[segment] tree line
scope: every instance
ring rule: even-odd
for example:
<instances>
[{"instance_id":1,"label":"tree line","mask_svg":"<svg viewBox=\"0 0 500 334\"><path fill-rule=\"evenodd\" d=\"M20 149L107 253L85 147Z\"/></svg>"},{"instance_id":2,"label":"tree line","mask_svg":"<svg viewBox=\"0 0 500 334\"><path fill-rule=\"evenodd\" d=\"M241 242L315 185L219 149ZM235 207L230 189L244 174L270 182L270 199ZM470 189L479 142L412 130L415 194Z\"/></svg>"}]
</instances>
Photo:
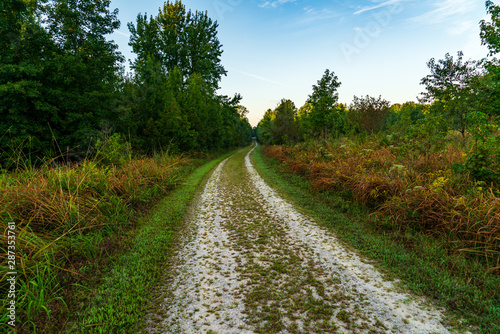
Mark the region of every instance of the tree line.
<instances>
[{"instance_id":1,"label":"tree line","mask_svg":"<svg viewBox=\"0 0 500 334\"><path fill-rule=\"evenodd\" d=\"M383 135L381 143L394 141L394 137L411 145L413 149L422 154L442 150L446 141L450 140L450 134L456 132L462 145L467 147L469 151L465 164L453 166L456 170L467 171L477 178L489 182L500 182L500 138L498 134L500 109L500 61L494 56L500 53L500 8L491 1L486 1L486 11L491 17L491 21L480 21L482 44L489 48L489 57L479 60L465 60L462 52L458 52L455 57L447 53L443 59L430 59L427 64L430 73L419 82L426 88L416 102L408 102L401 104L392 104L381 97L354 97L353 102L349 105L339 103L338 90L341 84L334 72L327 70L319 81L312 88L312 92L304 105L298 109L291 100L283 99L275 109L269 109L257 126L257 136L260 143L277 145L294 143L310 140L325 140L343 136L379 134Z\"/></svg>"},{"instance_id":2,"label":"tree line","mask_svg":"<svg viewBox=\"0 0 500 334\"><path fill-rule=\"evenodd\" d=\"M96 144L113 138L116 145L130 144L134 151L142 153L164 150L186 151L216 150L249 143L251 136L251 128L245 115L246 109L239 104L241 97L238 93L232 97L216 95L218 84L226 72L221 63L222 46L217 36L218 24L205 13L188 11L181 1L166 2L156 16L138 15L136 22L127 24L131 34L129 43L137 57L132 64L132 73L124 74L124 59L115 43L105 37L120 27L117 17L119 9L109 10L110 0L3 0L0 5L0 162L7 168L12 159L21 157L34 159L57 156L63 153L78 160L95 150Z\"/></svg>"}]
</instances>

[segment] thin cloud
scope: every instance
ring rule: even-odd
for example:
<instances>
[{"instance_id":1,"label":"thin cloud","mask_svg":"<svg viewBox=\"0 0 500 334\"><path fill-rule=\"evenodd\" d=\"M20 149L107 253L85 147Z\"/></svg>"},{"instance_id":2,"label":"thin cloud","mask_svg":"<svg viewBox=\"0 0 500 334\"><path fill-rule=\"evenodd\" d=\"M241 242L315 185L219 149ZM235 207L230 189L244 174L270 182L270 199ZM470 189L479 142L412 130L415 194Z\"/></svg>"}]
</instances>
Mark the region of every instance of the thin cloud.
<instances>
[{"instance_id":1,"label":"thin cloud","mask_svg":"<svg viewBox=\"0 0 500 334\"><path fill-rule=\"evenodd\" d=\"M401 2L406 1L408 0L389 0L382 3L376 5L365 7L355 12L354 11L354 15L357 15L365 12L370 11L388 6L391 5L398 4Z\"/></svg>"},{"instance_id":2,"label":"thin cloud","mask_svg":"<svg viewBox=\"0 0 500 334\"><path fill-rule=\"evenodd\" d=\"M311 7L308 7L304 8L304 14L305 14L304 18L300 21L302 24L319 21L322 20L326 20L331 19L336 17L340 17L341 16L337 13L331 10L326 8L319 10L315 8Z\"/></svg>"},{"instance_id":3,"label":"thin cloud","mask_svg":"<svg viewBox=\"0 0 500 334\"><path fill-rule=\"evenodd\" d=\"M444 22L453 17L470 13L474 9L477 4L476 0L443 0L434 5L437 8L421 15L409 19L409 21L414 23L429 24L438 24Z\"/></svg>"},{"instance_id":4,"label":"thin cloud","mask_svg":"<svg viewBox=\"0 0 500 334\"><path fill-rule=\"evenodd\" d=\"M267 1L262 4L259 5L259 7L266 8L275 8L281 5L291 2L295 2L297 0L275 0L273 1Z\"/></svg>"},{"instance_id":5,"label":"thin cloud","mask_svg":"<svg viewBox=\"0 0 500 334\"><path fill-rule=\"evenodd\" d=\"M131 34L127 33L117 30L116 30L113 32L119 35L125 36L126 37L130 37L130 35Z\"/></svg>"},{"instance_id":6,"label":"thin cloud","mask_svg":"<svg viewBox=\"0 0 500 334\"><path fill-rule=\"evenodd\" d=\"M235 71L246 76L254 78L265 82L281 86L288 87L290 87L289 86L280 82L274 81L264 77L253 74L238 70Z\"/></svg>"},{"instance_id":7,"label":"thin cloud","mask_svg":"<svg viewBox=\"0 0 500 334\"><path fill-rule=\"evenodd\" d=\"M448 32L450 35L455 36L461 35L465 33L475 29L477 24L473 21L466 21L464 22L458 22L449 29Z\"/></svg>"}]
</instances>

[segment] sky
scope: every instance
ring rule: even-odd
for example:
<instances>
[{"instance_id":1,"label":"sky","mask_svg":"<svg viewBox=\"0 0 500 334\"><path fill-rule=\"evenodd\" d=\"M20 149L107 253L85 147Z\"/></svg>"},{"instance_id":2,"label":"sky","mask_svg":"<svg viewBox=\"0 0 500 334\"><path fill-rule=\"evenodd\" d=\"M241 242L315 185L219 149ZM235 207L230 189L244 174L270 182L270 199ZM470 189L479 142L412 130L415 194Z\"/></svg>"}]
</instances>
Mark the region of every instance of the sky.
<instances>
[{"instance_id":1,"label":"sky","mask_svg":"<svg viewBox=\"0 0 500 334\"><path fill-rule=\"evenodd\" d=\"M267 109L274 109L283 98L291 99L299 109L306 101L316 83L327 69L334 72L342 84L339 89L339 102L349 104L355 96L381 96L392 103L415 101L424 88L419 81L430 73L426 64L431 58L442 59L447 52L455 56L458 51L464 51L464 58L481 59L488 55L487 49L481 45L479 23L483 19L488 20L484 0L360 0L350 1L328 0L319 1L287 0L182 0L187 9L204 11L219 24L218 37L223 46L222 64L228 72L221 82L218 94L232 96L238 92L243 97L241 104L249 109L248 119L255 127ZM121 27L109 37L117 43L122 54L129 60L135 57L128 45L129 37L127 22L135 22L139 13L156 16L164 1L156 0L111 0L111 9L118 8Z\"/></svg>"}]
</instances>

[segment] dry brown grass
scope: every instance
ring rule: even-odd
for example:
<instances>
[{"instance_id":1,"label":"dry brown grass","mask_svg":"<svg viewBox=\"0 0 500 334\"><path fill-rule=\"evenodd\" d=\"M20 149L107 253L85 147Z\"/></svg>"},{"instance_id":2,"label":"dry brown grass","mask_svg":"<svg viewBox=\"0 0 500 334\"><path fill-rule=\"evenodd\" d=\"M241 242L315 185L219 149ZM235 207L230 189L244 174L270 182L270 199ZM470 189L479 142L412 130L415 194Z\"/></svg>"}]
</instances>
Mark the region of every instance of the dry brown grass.
<instances>
[{"instance_id":1,"label":"dry brown grass","mask_svg":"<svg viewBox=\"0 0 500 334\"><path fill-rule=\"evenodd\" d=\"M366 205L379 215L391 220L395 228L413 228L437 235L445 235L453 244L453 249L487 258L493 269L500 269L500 206L499 189L473 180L468 175L452 173L451 166L455 163L464 163L466 153L460 147L449 145L441 152L422 155L396 147L379 147L376 141L367 141L362 144L343 142L326 145L308 143L294 146L270 146L265 149L266 155L281 162L285 170L308 177L312 182L313 191L325 191L348 195L351 199Z\"/></svg>"},{"instance_id":2,"label":"dry brown grass","mask_svg":"<svg viewBox=\"0 0 500 334\"><path fill-rule=\"evenodd\" d=\"M50 321L49 309L48 305L62 304L59 291L62 287L60 277L61 272L83 277L88 274L79 270L87 266L99 256L106 256L107 250L114 248L107 239L120 232L123 227L131 224L133 214L142 208L150 206L155 200L165 195L181 181L183 171L196 164L191 158L175 156L159 156L133 159L119 167L113 166L104 167L93 161L84 161L78 165L50 167L46 166L36 170L27 170L0 174L0 228L5 236L0 242L0 250L2 257L0 268L4 276L0 280L0 291L6 288L5 276L7 272L7 244L6 231L8 222L14 222L16 226L16 268L19 273L18 316L20 321L33 322L46 312L45 321ZM5 303L1 303L0 310L4 310Z\"/></svg>"}]
</instances>

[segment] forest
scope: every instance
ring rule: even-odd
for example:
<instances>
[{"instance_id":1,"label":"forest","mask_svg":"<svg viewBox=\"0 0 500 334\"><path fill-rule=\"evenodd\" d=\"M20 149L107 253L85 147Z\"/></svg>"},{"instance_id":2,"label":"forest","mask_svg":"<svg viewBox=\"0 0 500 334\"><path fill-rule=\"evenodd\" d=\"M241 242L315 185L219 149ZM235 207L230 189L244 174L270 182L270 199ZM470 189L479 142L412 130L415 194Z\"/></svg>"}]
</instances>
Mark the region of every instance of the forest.
<instances>
[{"instance_id":1,"label":"forest","mask_svg":"<svg viewBox=\"0 0 500 334\"><path fill-rule=\"evenodd\" d=\"M352 233L355 245L408 281L413 290L438 301L484 333L494 326L500 330L499 300L500 246L500 67L500 6L486 0L488 20L480 21L481 40L490 52L484 59L470 60L462 52L427 61L429 74L420 80L423 88L417 102L392 103L380 96L355 96L350 104L339 103L340 79L330 68L317 82L304 105L298 108L291 99L284 99L266 112L256 128L251 129L241 95L227 96L216 94L227 71L221 63L223 49L218 37L218 23L203 12L189 10L180 0L165 2L156 15L138 14L135 22L127 23L134 58L127 73L123 55L107 36L119 28L118 9L111 10L111 0L1 0L0 13L0 226L5 232L1 243L0 328L8 328L9 277L14 271L17 332L128 333L142 326L149 307L147 297L155 289L182 227L182 220L207 173L235 150L249 145L255 135L260 145L255 155L271 178L285 178L307 187L308 203L323 203L354 220L364 218L352 226L339 224L339 235ZM15 255L11 255L11 239L6 236L15 230ZM382 239L381 246L372 246L370 237Z\"/></svg>"},{"instance_id":2,"label":"forest","mask_svg":"<svg viewBox=\"0 0 500 334\"><path fill-rule=\"evenodd\" d=\"M154 17L138 14L137 21L127 24L131 34L130 43L137 58L132 63L132 73L124 73L124 59L115 43L105 37L121 26L117 18L118 10L109 10L110 1L36 1L8 0L1 3L0 52L0 162L3 169L13 169L20 159L36 165L44 159L63 156L67 159L77 161L93 154L100 148L127 150L129 145L133 152L149 154L169 149L173 152L200 151L223 149L247 143L251 134L251 128L245 116L245 109L238 105L242 96L219 96L215 93L221 78L227 73L220 61L222 47L217 37L217 24L204 13L188 11L180 1L165 4Z\"/></svg>"}]
</instances>

